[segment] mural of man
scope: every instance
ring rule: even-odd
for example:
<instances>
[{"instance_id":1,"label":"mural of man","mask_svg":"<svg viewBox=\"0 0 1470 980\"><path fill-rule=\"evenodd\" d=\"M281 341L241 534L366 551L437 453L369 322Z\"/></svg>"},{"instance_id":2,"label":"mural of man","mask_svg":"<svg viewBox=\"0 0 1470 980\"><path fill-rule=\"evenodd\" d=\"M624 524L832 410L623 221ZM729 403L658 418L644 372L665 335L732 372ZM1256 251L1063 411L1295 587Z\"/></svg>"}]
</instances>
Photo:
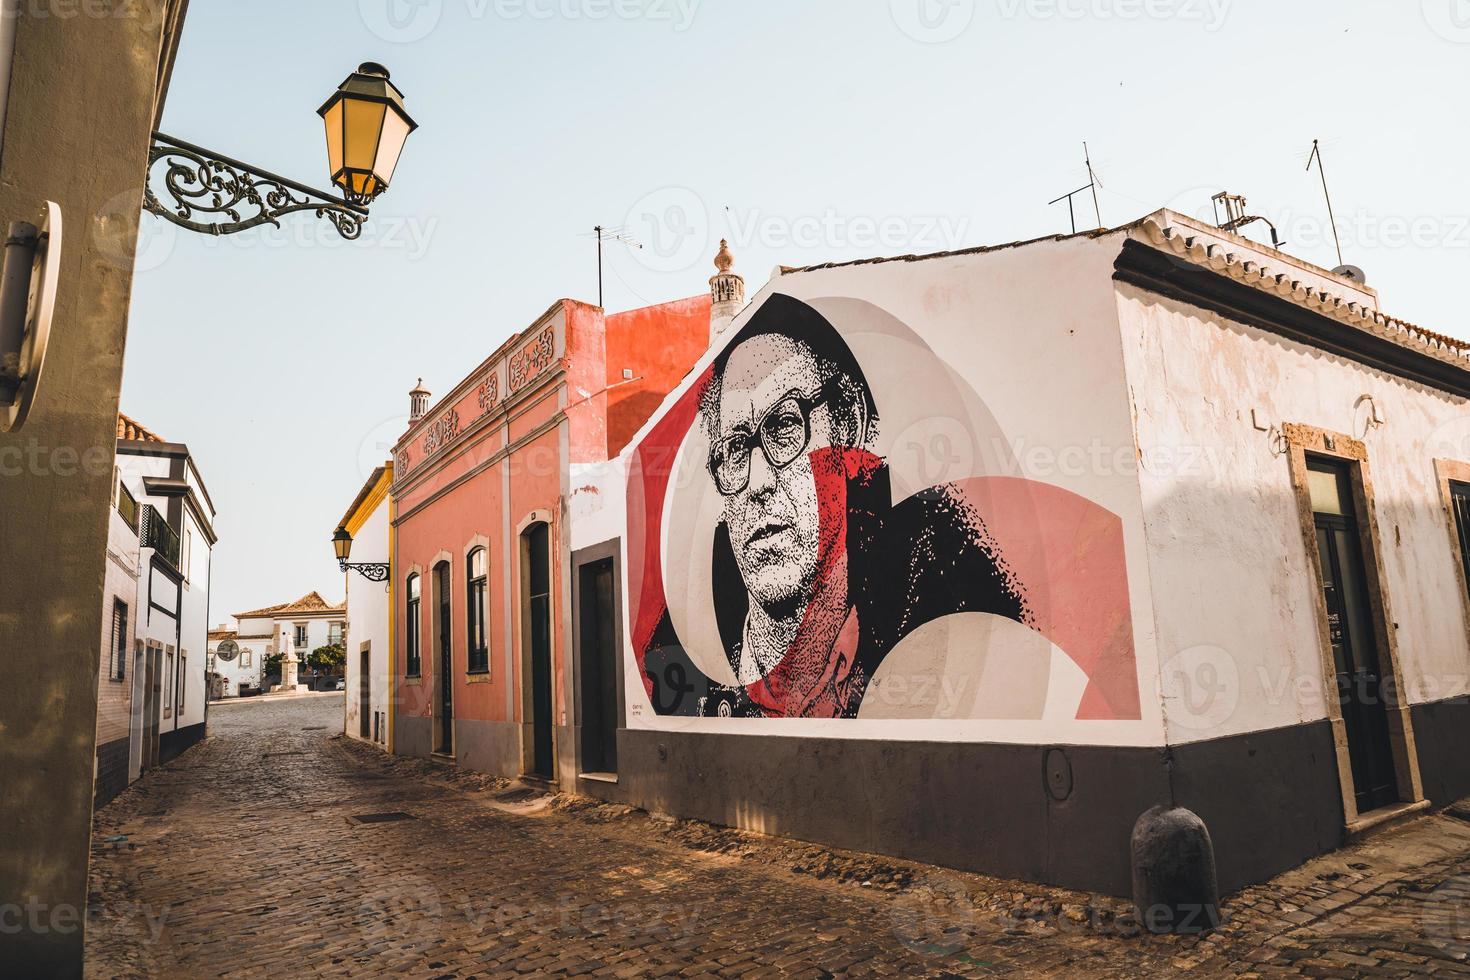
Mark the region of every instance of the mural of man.
<instances>
[{"instance_id":1,"label":"mural of man","mask_svg":"<svg viewBox=\"0 0 1470 980\"><path fill-rule=\"evenodd\" d=\"M857 362L834 328L810 307L786 296L774 296L716 363L701 402L701 414L711 447L708 471L722 502L723 519L714 540L714 603L723 641L739 687L715 686L701 708L704 712L745 716L853 717L883 656L910 631L937 616L969 610L1021 619L1025 604L997 566L979 519L940 487L892 507L886 463L868 450L879 426L878 408Z\"/></svg>"},{"instance_id":2,"label":"mural of man","mask_svg":"<svg viewBox=\"0 0 1470 980\"><path fill-rule=\"evenodd\" d=\"M627 565L632 655L654 716L774 719L855 719L853 734L899 729L943 738L964 730L943 723L986 720L1113 720L1141 718L1122 520L1103 505L1065 487L1031 479L952 450L993 444L1004 435L978 391L915 330L875 304L837 296L816 304L844 325L841 332L814 306L778 292L765 297L690 387L668 403L633 447L629 459ZM882 430L884 404L896 436ZM941 723L909 730L907 720Z\"/></svg>"}]
</instances>

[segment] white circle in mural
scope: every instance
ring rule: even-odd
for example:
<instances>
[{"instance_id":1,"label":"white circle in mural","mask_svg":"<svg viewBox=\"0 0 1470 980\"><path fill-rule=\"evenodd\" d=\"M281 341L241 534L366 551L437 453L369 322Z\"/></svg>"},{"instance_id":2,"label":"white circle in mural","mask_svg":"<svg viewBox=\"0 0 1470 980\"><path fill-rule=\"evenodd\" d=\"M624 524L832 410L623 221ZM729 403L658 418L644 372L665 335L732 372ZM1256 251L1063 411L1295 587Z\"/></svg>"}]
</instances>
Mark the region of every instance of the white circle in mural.
<instances>
[{"instance_id":1,"label":"white circle in mural","mask_svg":"<svg viewBox=\"0 0 1470 980\"><path fill-rule=\"evenodd\" d=\"M1200 645L1181 650L1164 663L1161 678L1167 724L1195 731L1212 731L1223 727L1233 716L1239 704L1240 692L1239 668L1233 655L1224 648L1211 645Z\"/></svg>"},{"instance_id":2,"label":"white circle in mural","mask_svg":"<svg viewBox=\"0 0 1470 980\"><path fill-rule=\"evenodd\" d=\"M902 32L913 40L928 44L939 44L954 40L966 32L974 21L976 10L975 0L890 0L890 9L893 20Z\"/></svg>"},{"instance_id":3,"label":"white circle in mural","mask_svg":"<svg viewBox=\"0 0 1470 980\"><path fill-rule=\"evenodd\" d=\"M632 205L626 215L623 230L632 242L610 241L604 245L605 256L618 249L631 250L635 260L650 270L662 273L681 272L692 268L703 260L712 262L714 255L708 209L703 199L694 191L685 187L665 187L645 195Z\"/></svg>"}]
</instances>

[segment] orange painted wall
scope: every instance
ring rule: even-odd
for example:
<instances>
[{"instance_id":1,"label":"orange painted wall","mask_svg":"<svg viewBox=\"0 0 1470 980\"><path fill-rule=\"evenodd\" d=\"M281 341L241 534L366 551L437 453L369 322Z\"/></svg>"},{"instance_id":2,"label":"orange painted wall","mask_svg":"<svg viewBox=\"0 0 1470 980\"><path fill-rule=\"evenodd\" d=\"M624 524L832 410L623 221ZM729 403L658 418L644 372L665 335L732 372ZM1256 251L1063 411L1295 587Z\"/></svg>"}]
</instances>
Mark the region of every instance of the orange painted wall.
<instances>
[{"instance_id":1,"label":"orange painted wall","mask_svg":"<svg viewBox=\"0 0 1470 980\"><path fill-rule=\"evenodd\" d=\"M397 714L431 718L438 685L433 567L443 557L450 561L450 622L454 668L454 712L457 719L494 722L523 721L520 530L533 514L549 521L551 530L553 721L558 727L570 723L566 687L571 649L565 496L570 490L571 465L601 462L618 452L706 349L711 301L705 296L606 317L596 307L570 300L559 301L537 324L508 341L411 427L395 451L396 553L394 558ZM490 676L467 677L467 552L479 537L488 548ZM421 678L406 678L406 579L415 570L422 576ZM559 331L558 356L516 387L506 366L549 328ZM425 445L432 432L442 432L445 441ZM623 383L623 369L632 369L637 382ZM494 399L486 395L491 377L497 379ZM443 426L452 409L458 425Z\"/></svg>"},{"instance_id":2,"label":"orange painted wall","mask_svg":"<svg viewBox=\"0 0 1470 980\"><path fill-rule=\"evenodd\" d=\"M607 449L609 458L617 456L708 347L711 306L710 295L704 295L608 316L606 321ZM632 370L635 382L624 383L624 369Z\"/></svg>"}]
</instances>

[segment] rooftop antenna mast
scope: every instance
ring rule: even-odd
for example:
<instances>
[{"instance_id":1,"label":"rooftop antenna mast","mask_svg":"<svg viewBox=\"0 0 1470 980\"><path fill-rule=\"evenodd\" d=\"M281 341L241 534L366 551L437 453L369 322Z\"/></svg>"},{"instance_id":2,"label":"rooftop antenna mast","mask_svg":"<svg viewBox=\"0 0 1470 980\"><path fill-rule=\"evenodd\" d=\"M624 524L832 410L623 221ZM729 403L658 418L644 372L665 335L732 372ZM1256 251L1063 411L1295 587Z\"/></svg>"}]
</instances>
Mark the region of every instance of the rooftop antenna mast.
<instances>
[{"instance_id":1,"label":"rooftop antenna mast","mask_svg":"<svg viewBox=\"0 0 1470 980\"><path fill-rule=\"evenodd\" d=\"M598 309L605 309L604 302L604 271L603 246L603 242L618 242L640 250L644 246L621 228L611 229L599 225L594 226L593 235L596 239L597 245L598 295Z\"/></svg>"},{"instance_id":2,"label":"rooftop antenna mast","mask_svg":"<svg viewBox=\"0 0 1470 980\"><path fill-rule=\"evenodd\" d=\"M1336 250L1340 268L1346 267L1343 257L1341 246L1325 175L1325 169L1318 139L1314 139L1311 153L1307 162L1306 170L1310 172L1314 160L1316 162L1321 180L1333 233Z\"/></svg>"},{"instance_id":3,"label":"rooftop antenna mast","mask_svg":"<svg viewBox=\"0 0 1470 980\"><path fill-rule=\"evenodd\" d=\"M1072 233L1076 234L1077 230L1073 198L1077 195L1087 191L1091 191L1098 228L1102 227L1100 212L1096 190L1100 183L1097 179L1093 170L1087 145L1084 140L1084 158L1089 179L1089 183L1048 202L1048 206L1056 204L1063 200L1067 200L1069 211L1069 217Z\"/></svg>"},{"instance_id":4,"label":"rooftop antenna mast","mask_svg":"<svg viewBox=\"0 0 1470 980\"><path fill-rule=\"evenodd\" d=\"M1086 141L1083 142L1084 152L1084 157L1089 178L1089 186L1091 189L1097 223L1098 228L1102 228L1103 224L1101 220L1100 209L1098 204L1097 189L1099 183L1096 177L1090 160L1090 156Z\"/></svg>"}]
</instances>

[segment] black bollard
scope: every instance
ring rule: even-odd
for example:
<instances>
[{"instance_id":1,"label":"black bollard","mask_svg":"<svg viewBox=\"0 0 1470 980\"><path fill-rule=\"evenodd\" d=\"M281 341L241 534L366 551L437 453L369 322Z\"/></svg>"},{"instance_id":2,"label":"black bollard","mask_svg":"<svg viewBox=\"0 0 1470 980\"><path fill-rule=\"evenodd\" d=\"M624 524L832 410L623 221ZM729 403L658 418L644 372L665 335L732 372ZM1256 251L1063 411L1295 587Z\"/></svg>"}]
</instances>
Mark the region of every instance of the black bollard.
<instances>
[{"instance_id":1,"label":"black bollard","mask_svg":"<svg viewBox=\"0 0 1470 980\"><path fill-rule=\"evenodd\" d=\"M1156 806L1143 814L1136 823L1131 838L1133 897L1142 927L1152 933L1198 934L1218 927L1220 921L1218 883L1212 842L1207 827L1196 814L1182 807Z\"/></svg>"}]
</instances>

